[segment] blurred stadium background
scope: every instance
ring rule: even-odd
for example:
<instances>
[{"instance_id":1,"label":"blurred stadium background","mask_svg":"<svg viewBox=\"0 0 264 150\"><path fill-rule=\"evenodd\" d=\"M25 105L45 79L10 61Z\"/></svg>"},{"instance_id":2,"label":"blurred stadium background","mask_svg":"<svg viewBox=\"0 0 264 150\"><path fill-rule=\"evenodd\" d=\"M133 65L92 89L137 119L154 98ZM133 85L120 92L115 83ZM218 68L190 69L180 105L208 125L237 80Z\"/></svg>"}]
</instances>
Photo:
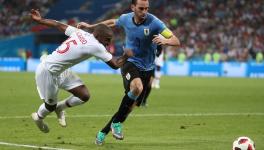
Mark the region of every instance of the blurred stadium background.
<instances>
[{"instance_id":1,"label":"blurred stadium background","mask_svg":"<svg viewBox=\"0 0 264 150\"><path fill-rule=\"evenodd\" d=\"M175 34L180 38L182 45L176 52L174 47L163 47L166 53L165 58L167 62L163 68L163 73L168 75L189 76L216 76L249 77L264 77L263 55L264 51L264 1L260 0L214 0L210 1L204 0L153 0L151 3L150 11L162 19ZM45 53L51 53L65 38L63 34L55 30L31 22L28 16L30 8L38 8L45 17L59 20L69 24L74 25L82 20L91 23L110 18L116 18L122 13L130 11L130 0L77 0L73 2L65 0L1 0L0 15L0 63L0 70L5 71L34 71L39 57ZM77 72L110 73L116 73L100 63L89 63L85 62L81 66L75 68ZM114 42L109 48L114 55L121 55L124 41L124 35L116 29ZM5 58L22 58L20 59L7 59Z\"/></svg>"},{"instance_id":2,"label":"blurred stadium background","mask_svg":"<svg viewBox=\"0 0 264 150\"><path fill-rule=\"evenodd\" d=\"M31 22L28 14L31 8L39 9L44 17L59 20L72 25L82 21L92 23L111 18L117 18L120 14L130 11L130 0L0 0L0 149L30 149L35 148L46 147L74 149L116 149L124 150L131 149L202 150L216 150L231 149L232 141L239 136L249 136L255 141L258 149L264 149L264 117L264 91L264 80L259 78L264 78L264 0L150 0L150 11L166 23L169 28L180 38L182 46L176 50L172 47L164 47L166 63L162 69L164 76L161 80L161 90L153 90L150 96L150 106L146 109L137 109L125 125L126 140L122 141L116 141L108 136L105 146L98 148L92 143L96 133L116 110L122 96L122 81L118 71L112 70L96 59L86 61L71 68L81 74L82 78L91 90L92 96L91 103L68 111L70 116L69 121L70 126L66 129L62 129L56 124L55 115L47 119L52 130L49 135L44 135L37 130L28 115L35 110L40 103L39 98L35 89L34 72L41 55L50 53L66 38L63 33ZM117 56L122 54L122 46L124 42L124 33L120 30L115 28L115 40L109 48L112 54ZM59 97L63 98L67 93L62 92ZM229 78L210 78L212 77L231 77ZM112 99L106 102L105 97ZM30 146L22 146L26 144Z\"/></svg>"}]
</instances>

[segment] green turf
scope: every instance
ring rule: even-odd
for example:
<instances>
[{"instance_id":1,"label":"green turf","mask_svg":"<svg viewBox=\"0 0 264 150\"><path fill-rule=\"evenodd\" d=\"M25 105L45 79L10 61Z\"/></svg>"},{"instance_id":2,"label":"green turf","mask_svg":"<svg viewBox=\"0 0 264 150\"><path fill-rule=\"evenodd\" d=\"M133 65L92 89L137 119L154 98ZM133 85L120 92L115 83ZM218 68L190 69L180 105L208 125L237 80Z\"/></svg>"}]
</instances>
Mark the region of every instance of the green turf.
<instances>
[{"instance_id":1,"label":"green turf","mask_svg":"<svg viewBox=\"0 0 264 150\"><path fill-rule=\"evenodd\" d=\"M264 150L264 79L228 78L200 78L178 77L162 77L160 90L153 90L149 99L149 108L137 108L124 124L124 129L125 139L122 141L116 141L110 134L107 136L105 145L101 146L95 146L94 141L95 135L111 117L102 115L112 115L117 109L123 94L123 89L121 76L117 75L80 75L83 80L88 87L92 96L89 103L85 105L66 110L68 115L68 128L62 128L58 125L54 114L46 119L51 129L50 133L44 134L37 130L29 116L32 112L37 110L41 102L36 91L34 77L34 73L8 73L0 72L0 142L52 147L81 150L89 149L94 150L106 150L110 149L119 150L230 150L233 141L236 137L243 136L250 136L255 142L258 150ZM0 145L0 150L19 149L32 149L26 148ZM64 98L69 95L65 92L61 92L59 97ZM87 115L82 117L73 117L77 115ZM22 118L14 118L14 116L22 116ZM248 114L250 113L260 113L258 114ZM187 114L185 117L181 114Z\"/></svg>"}]
</instances>

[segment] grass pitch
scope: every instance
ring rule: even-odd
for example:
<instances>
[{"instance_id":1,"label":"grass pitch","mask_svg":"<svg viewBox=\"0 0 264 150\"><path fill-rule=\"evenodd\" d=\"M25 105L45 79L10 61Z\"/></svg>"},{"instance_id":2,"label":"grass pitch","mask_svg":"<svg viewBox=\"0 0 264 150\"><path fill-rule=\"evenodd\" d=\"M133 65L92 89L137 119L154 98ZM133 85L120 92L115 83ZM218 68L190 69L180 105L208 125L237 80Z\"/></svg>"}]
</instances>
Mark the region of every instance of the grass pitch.
<instances>
[{"instance_id":1,"label":"grass pitch","mask_svg":"<svg viewBox=\"0 0 264 150\"><path fill-rule=\"evenodd\" d=\"M116 111L123 96L123 88L121 76L117 75L90 75L84 74L80 76L89 89L92 96L89 102L84 105L65 110L68 116L67 121L69 127L61 128L58 124L54 114L48 117L46 121L49 125L50 129L50 133L46 134L41 133L36 127L30 117L31 113L37 110L41 103L36 90L34 78L34 73L10 73L0 72L0 150L27 149L46 149L42 147L53 149L100 150L106 150L110 149L119 150L231 150L233 140L240 136L248 136L254 140L257 150L264 150L264 79L232 78L216 78L162 77L160 90L153 89L149 99L149 106L146 108L136 108L124 124L124 129L125 139L122 141L117 141L109 133L103 146L96 146L94 143L95 135L105 124ZM62 99L70 95L65 92L61 92L59 96Z\"/></svg>"}]
</instances>

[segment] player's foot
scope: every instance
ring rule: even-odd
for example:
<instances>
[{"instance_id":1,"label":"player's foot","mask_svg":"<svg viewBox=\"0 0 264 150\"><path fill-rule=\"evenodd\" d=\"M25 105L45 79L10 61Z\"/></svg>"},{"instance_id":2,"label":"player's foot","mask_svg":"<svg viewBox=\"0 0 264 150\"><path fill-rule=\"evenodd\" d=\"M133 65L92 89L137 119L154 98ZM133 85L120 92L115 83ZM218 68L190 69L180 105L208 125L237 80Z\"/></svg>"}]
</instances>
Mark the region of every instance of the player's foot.
<instances>
[{"instance_id":1,"label":"player's foot","mask_svg":"<svg viewBox=\"0 0 264 150\"><path fill-rule=\"evenodd\" d=\"M47 124L44 123L43 119L39 118L39 117L36 112L35 112L31 114L31 116L35 123L41 132L42 131L44 133L48 133L49 132L49 128L48 128Z\"/></svg>"},{"instance_id":2,"label":"player's foot","mask_svg":"<svg viewBox=\"0 0 264 150\"><path fill-rule=\"evenodd\" d=\"M160 85L156 83L153 83L152 86L152 88L159 89L160 87Z\"/></svg>"},{"instance_id":3,"label":"player's foot","mask_svg":"<svg viewBox=\"0 0 264 150\"><path fill-rule=\"evenodd\" d=\"M106 134L100 131L99 131L96 136L95 144L98 145L103 145Z\"/></svg>"},{"instance_id":4,"label":"player's foot","mask_svg":"<svg viewBox=\"0 0 264 150\"><path fill-rule=\"evenodd\" d=\"M160 89L160 85L158 84L156 84L155 87L156 89Z\"/></svg>"},{"instance_id":5,"label":"player's foot","mask_svg":"<svg viewBox=\"0 0 264 150\"><path fill-rule=\"evenodd\" d=\"M122 125L119 121L118 123L112 123L111 126L112 133L114 138L118 139L119 140L123 140L124 138L122 131Z\"/></svg>"},{"instance_id":6,"label":"player's foot","mask_svg":"<svg viewBox=\"0 0 264 150\"><path fill-rule=\"evenodd\" d=\"M56 113L59 124L63 127L66 127L67 126L66 121L65 115L65 111L57 109L56 108L55 113Z\"/></svg>"}]
</instances>

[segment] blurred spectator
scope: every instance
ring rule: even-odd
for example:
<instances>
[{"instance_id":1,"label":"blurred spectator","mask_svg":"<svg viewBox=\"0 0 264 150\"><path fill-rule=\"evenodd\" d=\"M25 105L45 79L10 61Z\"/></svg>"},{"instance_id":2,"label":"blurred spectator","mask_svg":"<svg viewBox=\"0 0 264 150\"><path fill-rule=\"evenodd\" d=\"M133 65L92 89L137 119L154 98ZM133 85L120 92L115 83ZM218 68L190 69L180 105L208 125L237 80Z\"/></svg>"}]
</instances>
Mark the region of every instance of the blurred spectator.
<instances>
[{"instance_id":1,"label":"blurred spectator","mask_svg":"<svg viewBox=\"0 0 264 150\"><path fill-rule=\"evenodd\" d=\"M182 64L186 61L186 56L184 52L185 51L180 51L180 53L178 55L178 62Z\"/></svg>"},{"instance_id":2,"label":"blurred spectator","mask_svg":"<svg viewBox=\"0 0 264 150\"><path fill-rule=\"evenodd\" d=\"M219 52L218 51L214 51L212 58L213 58L213 62L215 63L219 63L221 59L221 56Z\"/></svg>"},{"instance_id":3,"label":"blurred spectator","mask_svg":"<svg viewBox=\"0 0 264 150\"><path fill-rule=\"evenodd\" d=\"M18 56L19 56L24 60L26 61L27 60L26 51L25 49L18 49Z\"/></svg>"},{"instance_id":4,"label":"blurred spectator","mask_svg":"<svg viewBox=\"0 0 264 150\"><path fill-rule=\"evenodd\" d=\"M211 52L209 51L207 51L204 56L204 62L206 63L210 63L212 60Z\"/></svg>"},{"instance_id":5,"label":"blurred spectator","mask_svg":"<svg viewBox=\"0 0 264 150\"><path fill-rule=\"evenodd\" d=\"M256 54L256 62L258 63L262 63L263 61L263 53L259 52Z\"/></svg>"}]
</instances>

